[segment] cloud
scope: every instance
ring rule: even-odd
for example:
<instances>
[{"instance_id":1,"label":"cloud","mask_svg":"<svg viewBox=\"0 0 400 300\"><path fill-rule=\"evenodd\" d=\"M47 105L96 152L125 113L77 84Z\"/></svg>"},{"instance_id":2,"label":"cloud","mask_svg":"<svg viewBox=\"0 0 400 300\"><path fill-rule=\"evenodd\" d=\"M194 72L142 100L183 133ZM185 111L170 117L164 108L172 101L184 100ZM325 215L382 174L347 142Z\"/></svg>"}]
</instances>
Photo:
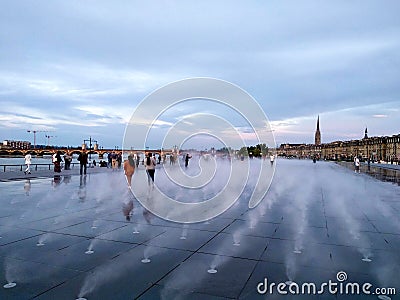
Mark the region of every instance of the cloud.
<instances>
[{"instance_id":1,"label":"cloud","mask_svg":"<svg viewBox=\"0 0 400 300\"><path fill-rule=\"evenodd\" d=\"M320 112L320 126L323 142L329 142L337 140L356 139L362 138L366 127L368 128L369 136L377 136L399 134L398 120L400 120L400 111L396 108L400 106L400 101L369 105L329 111ZM295 118L271 121L272 126L278 144L289 142L296 142L313 143L317 117L316 115L309 115L307 116L300 116ZM377 111L382 112L386 114L372 114ZM288 141L288 136L293 137Z\"/></svg>"},{"instance_id":2,"label":"cloud","mask_svg":"<svg viewBox=\"0 0 400 300\"><path fill-rule=\"evenodd\" d=\"M324 125L329 125L331 112L341 123L324 138L346 138L348 134L356 134L356 126L380 128L376 133L391 132L398 130L395 119L399 114L384 107L385 103L398 103L400 94L398 62L400 58L400 29L398 20L399 2L394 0L381 3L369 1L362 4L349 1L319 2L305 0L287 2L271 1L233 4L227 1L176 2L166 1L153 2L97 1L95 6L89 2L76 1L52 2L44 1L26 2L10 1L3 3L0 13L0 35L2 42L0 50L0 100L2 104L0 111L0 137L10 134L9 128L30 128L34 126L50 126L65 134L64 140L78 140L77 133L71 134L73 126L82 126L81 132L89 131L100 134L108 131L111 147L116 145L114 134L105 128L113 128L114 132L123 132L126 122L137 105L150 92L172 81L195 76L215 77L231 81L248 91L260 104L276 129L276 136L287 141L310 138L315 126L315 116L320 114L326 118ZM189 103L162 115L156 126L161 130L180 116L196 113L200 104ZM238 127L247 125L228 110L224 111L206 103L210 112L217 111L224 117L230 117ZM25 137L25 133L13 131L16 139ZM203 18L207 10L207 21ZM377 115L388 115L384 119Z\"/></svg>"}]
</instances>

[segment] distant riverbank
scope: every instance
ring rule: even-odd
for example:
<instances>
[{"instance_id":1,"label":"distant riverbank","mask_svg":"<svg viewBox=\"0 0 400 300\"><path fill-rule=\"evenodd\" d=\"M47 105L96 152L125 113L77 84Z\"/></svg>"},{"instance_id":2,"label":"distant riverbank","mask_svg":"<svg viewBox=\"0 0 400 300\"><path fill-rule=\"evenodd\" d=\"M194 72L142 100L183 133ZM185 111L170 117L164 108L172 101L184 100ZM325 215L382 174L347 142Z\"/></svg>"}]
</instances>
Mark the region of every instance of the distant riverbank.
<instances>
[{"instance_id":1,"label":"distant riverbank","mask_svg":"<svg viewBox=\"0 0 400 300\"><path fill-rule=\"evenodd\" d=\"M24 156L0 156L0 165L16 165L25 164L25 161ZM42 163L45 164L52 163L52 156L50 155L46 155L38 157L32 155L32 164L38 164ZM103 159L99 159L99 156L96 154L91 154L91 161L96 160L96 163L97 162L101 160L107 160L107 155L104 155ZM74 163L78 163L79 161L77 160L78 156L79 155L75 154L74 153L72 162Z\"/></svg>"}]
</instances>

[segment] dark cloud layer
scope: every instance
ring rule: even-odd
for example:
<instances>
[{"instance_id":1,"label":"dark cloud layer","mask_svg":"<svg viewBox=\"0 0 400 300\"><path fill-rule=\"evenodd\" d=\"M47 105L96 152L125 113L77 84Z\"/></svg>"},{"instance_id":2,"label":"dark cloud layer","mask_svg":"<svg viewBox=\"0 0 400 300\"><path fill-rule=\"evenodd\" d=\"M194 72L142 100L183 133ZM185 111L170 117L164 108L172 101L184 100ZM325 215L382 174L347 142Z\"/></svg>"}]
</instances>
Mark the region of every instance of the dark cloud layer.
<instances>
[{"instance_id":1,"label":"dark cloud layer","mask_svg":"<svg viewBox=\"0 0 400 300\"><path fill-rule=\"evenodd\" d=\"M400 5L398 1L315 1L273 1L259 2L203 1L199 2L169 1L146 2L134 1L10 1L0 3L0 101L7 109L0 110L0 138L29 139L25 129L47 126L60 134L67 144L80 144L82 132L101 134L102 141L107 147L121 143L122 136L116 137L115 128L123 135L124 123L142 98L156 88L175 80L196 76L216 77L233 82L252 94L275 124L278 141L311 142L316 116L320 113L326 140L346 138L348 134L355 134L367 124L373 124L376 134L398 134L400 94L400 20L398 16ZM347 122L347 132L335 132L335 119L342 119ZM387 115L378 119L373 115ZM293 125L279 126L284 123Z\"/></svg>"}]
</instances>

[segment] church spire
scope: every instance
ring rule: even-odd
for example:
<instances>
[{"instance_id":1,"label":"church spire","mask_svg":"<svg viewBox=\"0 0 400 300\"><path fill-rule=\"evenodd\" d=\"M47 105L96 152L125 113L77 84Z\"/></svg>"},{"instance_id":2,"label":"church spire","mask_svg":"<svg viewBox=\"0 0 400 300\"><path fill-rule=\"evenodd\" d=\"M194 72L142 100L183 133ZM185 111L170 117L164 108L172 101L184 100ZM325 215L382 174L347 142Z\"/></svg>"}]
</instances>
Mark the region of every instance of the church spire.
<instances>
[{"instance_id":1,"label":"church spire","mask_svg":"<svg viewBox=\"0 0 400 300\"><path fill-rule=\"evenodd\" d=\"M367 139L368 137L368 131L366 126L365 130L364 139Z\"/></svg>"},{"instance_id":2,"label":"church spire","mask_svg":"<svg viewBox=\"0 0 400 300\"><path fill-rule=\"evenodd\" d=\"M317 122L317 126L315 134L315 145L320 145L321 143L321 136L319 124L319 116L318 114Z\"/></svg>"}]
</instances>

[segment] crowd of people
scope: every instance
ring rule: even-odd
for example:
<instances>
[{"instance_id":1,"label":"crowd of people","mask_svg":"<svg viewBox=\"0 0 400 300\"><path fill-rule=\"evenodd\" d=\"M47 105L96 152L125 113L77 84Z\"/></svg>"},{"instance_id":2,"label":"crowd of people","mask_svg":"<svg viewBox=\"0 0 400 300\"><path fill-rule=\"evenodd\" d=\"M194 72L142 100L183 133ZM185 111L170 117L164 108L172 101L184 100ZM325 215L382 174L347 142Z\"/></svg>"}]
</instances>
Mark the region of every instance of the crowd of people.
<instances>
[{"instance_id":1,"label":"crowd of people","mask_svg":"<svg viewBox=\"0 0 400 300\"><path fill-rule=\"evenodd\" d=\"M167 156L164 152L163 154L148 153L143 156L137 153L130 153L125 161L123 160L121 151L113 151L107 154L107 160L96 162L96 160L90 161L87 150L85 148L78 153L77 160L80 166L79 171L80 175L86 175L88 166L93 167L105 167L116 171L123 168L128 187L131 188L132 182L132 178L139 165L143 165L147 176L149 188L154 188L156 166L165 164L169 158L169 165L174 165L178 159L178 155L173 153ZM62 169L67 170L71 170L73 158L72 152L67 152L63 154L59 151L58 151L52 155L52 160L54 167L54 171L56 174L61 173ZM28 153L25 157L26 168L24 172L26 174L31 174L32 155ZM190 160L193 157L188 153L182 154L182 161L185 167L188 168ZM272 166L274 163L275 157L271 155L270 160Z\"/></svg>"},{"instance_id":2,"label":"crowd of people","mask_svg":"<svg viewBox=\"0 0 400 300\"><path fill-rule=\"evenodd\" d=\"M113 171L123 168L127 183L128 188L132 189L132 179L135 172L141 164L144 168L146 173L149 190L154 190L157 165L162 165L166 163L168 157L170 165L174 165L178 159L178 154L173 154L169 155L163 154L147 153L141 157L139 153L132 153L128 155L126 160L123 161L121 152L114 151L108 154L106 161L100 160L97 164L96 160L90 161L87 150L83 149L79 153L77 160L80 166L79 171L81 177L79 193L79 197L80 201L84 201L86 197L86 191L85 187L86 183L86 177L88 165L90 162L92 167L96 167L96 166L109 168ZM70 170L73 158L72 152L67 152L63 154L59 151L58 151L52 155L52 161L54 165L54 172L55 172L53 185L57 185L61 182L61 178L59 174L62 170L62 163L64 163L64 170ZM123 210L126 220L130 220L133 208L133 203L127 203L123 208ZM27 174L31 174L30 166L32 163L32 158L31 154L26 154L25 159L26 168L24 172ZM189 167L189 164L192 157L189 153L185 153L181 157L185 169ZM271 155L270 160L271 166L274 164L275 156Z\"/></svg>"}]
</instances>

